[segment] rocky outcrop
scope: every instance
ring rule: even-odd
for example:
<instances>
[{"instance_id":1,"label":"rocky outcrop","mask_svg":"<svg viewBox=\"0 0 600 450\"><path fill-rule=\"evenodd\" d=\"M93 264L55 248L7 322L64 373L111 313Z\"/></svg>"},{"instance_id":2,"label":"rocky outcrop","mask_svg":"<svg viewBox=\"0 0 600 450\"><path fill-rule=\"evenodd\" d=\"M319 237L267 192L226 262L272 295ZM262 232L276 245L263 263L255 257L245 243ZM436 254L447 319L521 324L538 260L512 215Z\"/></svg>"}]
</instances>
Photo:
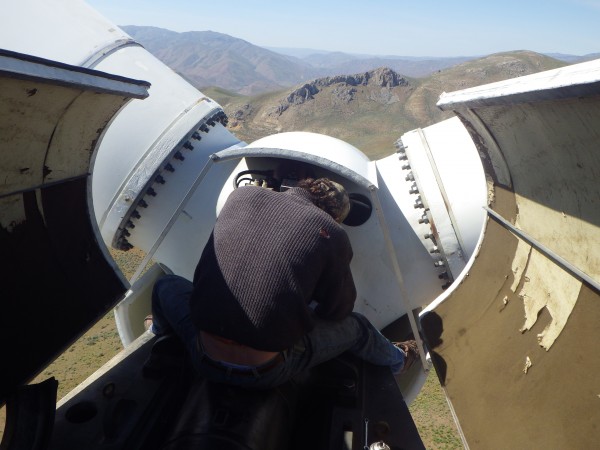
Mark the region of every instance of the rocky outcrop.
<instances>
[{"instance_id":1,"label":"rocky outcrop","mask_svg":"<svg viewBox=\"0 0 600 450\"><path fill-rule=\"evenodd\" d=\"M383 67L370 71L352 75L341 75L317 79L303 85L293 91L276 107L271 110L268 114L280 115L293 105L299 105L314 99L314 96L324 89L329 87L334 86L331 92L335 103L348 103L353 100L357 91L356 87L363 86L379 87L383 91L400 86L409 86L409 82L403 77L394 71L388 68ZM398 100L396 96L388 92L377 92L375 99L372 94L369 99L384 103L388 103Z\"/></svg>"},{"instance_id":2,"label":"rocky outcrop","mask_svg":"<svg viewBox=\"0 0 600 450\"><path fill-rule=\"evenodd\" d=\"M350 87L342 85L340 86L335 86L331 92L332 97L339 102L348 103L353 100L355 95L357 91L355 87Z\"/></svg>"},{"instance_id":3,"label":"rocky outcrop","mask_svg":"<svg viewBox=\"0 0 600 450\"><path fill-rule=\"evenodd\" d=\"M368 73L371 73L371 78L372 82L381 87L389 87L387 88L402 86L408 86L409 82L403 77L394 71L390 69L386 68L380 68Z\"/></svg>"},{"instance_id":4,"label":"rocky outcrop","mask_svg":"<svg viewBox=\"0 0 600 450\"><path fill-rule=\"evenodd\" d=\"M319 89L313 84L304 84L303 86L295 90L289 94L286 100L288 104L301 104L308 100L312 99L314 95L318 93Z\"/></svg>"},{"instance_id":5,"label":"rocky outcrop","mask_svg":"<svg viewBox=\"0 0 600 450\"><path fill-rule=\"evenodd\" d=\"M241 108L234 112L230 117L230 121L229 126L234 127L245 120L253 113L254 109L250 104L244 104Z\"/></svg>"},{"instance_id":6,"label":"rocky outcrop","mask_svg":"<svg viewBox=\"0 0 600 450\"><path fill-rule=\"evenodd\" d=\"M371 85L391 88L399 86L406 86L409 84L407 80L394 71L388 68L383 67L374 70L359 74L351 75L343 75L318 79L313 82L316 86L323 87L330 86L334 84L343 84L353 86L357 86L361 85L366 86Z\"/></svg>"},{"instance_id":7,"label":"rocky outcrop","mask_svg":"<svg viewBox=\"0 0 600 450\"><path fill-rule=\"evenodd\" d=\"M371 91L368 98L373 101L385 105L395 103L400 101L399 97L389 89L381 88L382 89Z\"/></svg>"}]
</instances>

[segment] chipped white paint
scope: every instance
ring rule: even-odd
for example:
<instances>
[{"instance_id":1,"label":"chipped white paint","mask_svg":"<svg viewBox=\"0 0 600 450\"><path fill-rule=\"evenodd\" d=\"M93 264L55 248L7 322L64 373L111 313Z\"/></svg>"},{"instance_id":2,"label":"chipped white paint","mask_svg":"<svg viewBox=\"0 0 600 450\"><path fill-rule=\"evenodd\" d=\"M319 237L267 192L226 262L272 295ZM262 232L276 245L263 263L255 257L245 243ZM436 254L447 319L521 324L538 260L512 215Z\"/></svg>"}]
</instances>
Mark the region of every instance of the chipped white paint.
<instances>
[{"instance_id":1,"label":"chipped white paint","mask_svg":"<svg viewBox=\"0 0 600 450\"><path fill-rule=\"evenodd\" d=\"M546 308L552 317L551 321L537 337L539 343L544 349L549 350L564 328L578 298L582 283L564 271L548 259L535 250L532 249L524 276L524 283L519 293L524 302L525 316L525 322L520 331L524 332L531 329L536 323L538 319L538 315L542 309Z\"/></svg>"},{"instance_id":2,"label":"chipped white paint","mask_svg":"<svg viewBox=\"0 0 600 450\"><path fill-rule=\"evenodd\" d=\"M528 262L531 251L531 246L525 242L521 240L519 240L516 252L513 260L512 267L513 277L513 282L511 286L511 291L516 293L519 285L521 281Z\"/></svg>"},{"instance_id":3,"label":"chipped white paint","mask_svg":"<svg viewBox=\"0 0 600 450\"><path fill-rule=\"evenodd\" d=\"M519 295L524 302L525 316L525 324L519 331L524 332L530 330L537 321L540 311L545 307L551 315L551 321L541 333L537 335L538 342L544 349L548 350L562 332L577 301L582 283L557 265L550 259L533 249L527 242L520 240L512 262L513 281L510 290L517 292L518 287L522 285ZM506 295L503 300L505 306L508 302L508 298ZM519 228L518 220L515 226Z\"/></svg>"},{"instance_id":4,"label":"chipped white paint","mask_svg":"<svg viewBox=\"0 0 600 450\"><path fill-rule=\"evenodd\" d=\"M527 356L525 361L525 365L523 371L526 375L527 374L529 369L532 365L532 362L529 356Z\"/></svg>"},{"instance_id":5,"label":"chipped white paint","mask_svg":"<svg viewBox=\"0 0 600 450\"><path fill-rule=\"evenodd\" d=\"M564 328L577 300L581 286L580 282L530 246L526 241L519 240L512 265L513 279L511 291L518 294L524 302L525 322L519 332L529 331L537 322L539 313L543 308L547 309L552 317L551 321L537 337L538 342L544 349L549 350ZM517 219L515 226L520 229L519 219Z\"/></svg>"}]
</instances>

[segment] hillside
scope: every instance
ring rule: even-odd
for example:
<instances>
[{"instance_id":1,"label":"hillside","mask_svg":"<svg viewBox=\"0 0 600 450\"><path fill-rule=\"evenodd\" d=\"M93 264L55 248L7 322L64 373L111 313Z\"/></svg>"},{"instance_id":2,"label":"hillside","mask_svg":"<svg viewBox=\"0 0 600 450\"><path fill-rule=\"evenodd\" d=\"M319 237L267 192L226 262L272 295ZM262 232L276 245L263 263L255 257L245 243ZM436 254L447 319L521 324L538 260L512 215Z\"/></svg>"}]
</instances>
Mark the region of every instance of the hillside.
<instances>
[{"instance_id":1,"label":"hillside","mask_svg":"<svg viewBox=\"0 0 600 450\"><path fill-rule=\"evenodd\" d=\"M452 116L452 112L443 112L435 106L440 94L483 84L525 75L566 65L566 63L532 52L521 51L497 54L464 63L420 79L406 77L388 68L381 68L357 74L320 78L298 85L294 88L251 97L238 96L224 91L205 91L223 106L230 119L229 128L241 139L250 142L267 135L283 131L309 131L322 133L342 139L356 146L372 158L379 158L392 152L394 143L402 134L415 128L427 126Z\"/></svg>"},{"instance_id":2,"label":"hillside","mask_svg":"<svg viewBox=\"0 0 600 450\"><path fill-rule=\"evenodd\" d=\"M567 63L531 51L517 51L495 54L459 65L439 72L424 80L420 87L406 104L406 112L412 116L416 122L427 125L435 123L448 116L435 107L441 92L450 92L467 88L553 69L567 65Z\"/></svg>"},{"instance_id":3,"label":"hillside","mask_svg":"<svg viewBox=\"0 0 600 450\"><path fill-rule=\"evenodd\" d=\"M406 76L413 77L426 77L436 72L476 58L476 57L420 58L396 57L380 57L364 55L359 57L339 52L334 53L320 54L315 54L302 58L302 61L310 64L314 67L336 74L347 73L352 73L371 70L378 67L387 67Z\"/></svg>"},{"instance_id":4,"label":"hillside","mask_svg":"<svg viewBox=\"0 0 600 450\"><path fill-rule=\"evenodd\" d=\"M313 131L333 136L349 142L362 149L383 148L391 148L392 143L386 136L391 134L399 136L400 130L414 128L415 122L403 112L403 107L419 84L416 80L402 76L387 68L379 69L353 75L320 78L298 86L291 90L282 91L249 98L232 98L223 105L230 118L230 129L239 137L247 141L252 141L263 136L282 131Z\"/></svg>"},{"instance_id":5,"label":"hillside","mask_svg":"<svg viewBox=\"0 0 600 450\"><path fill-rule=\"evenodd\" d=\"M246 41L224 34L211 31L198 31L179 33L155 27L139 26L121 26L125 31L155 56L196 86L218 86L249 95L289 86L316 76L317 72L308 64L254 45Z\"/></svg>"},{"instance_id":6,"label":"hillside","mask_svg":"<svg viewBox=\"0 0 600 450\"><path fill-rule=\"evenodd\" d=\"M235 92L247 95L254 95L279 89L288 88L311 79L322 77L370 71L378 67L387 67L408 77L422 77L475 58L471 57L414 57L359 55L339 52L326 52L314 50L295 52L288 50L288 54L260 47L243 40L224 34L211 31L197 31L180 33L155 27L124 25L123 30L158 58L197 87L216 86Z\"/></svg>"}]
</instances>

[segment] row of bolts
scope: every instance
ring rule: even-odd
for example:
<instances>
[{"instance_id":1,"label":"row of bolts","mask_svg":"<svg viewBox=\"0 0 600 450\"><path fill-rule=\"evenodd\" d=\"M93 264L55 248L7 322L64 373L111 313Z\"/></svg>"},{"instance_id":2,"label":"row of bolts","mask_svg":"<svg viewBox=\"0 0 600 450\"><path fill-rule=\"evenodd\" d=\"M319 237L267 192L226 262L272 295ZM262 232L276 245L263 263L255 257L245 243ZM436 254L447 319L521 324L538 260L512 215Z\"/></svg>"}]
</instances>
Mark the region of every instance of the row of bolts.
<instances>
[{"instance_id":1,"label":"row of bolts","mask_svg":"<svg viewBox=\"0 0 600 450\"><path fill-rule=\"evenodd\" d=\"M190 135L191 139L199 141L202 139L200 132L207 133L210 131L209 125L213 128L218 122L225 126L229 120L223 111L219 111L198 127L199 128ZM140 219L141 215L136 208L131 212L129 220L126 223L126 228L122 230L122 236L119 240L119 246L121 250L129 250L134 247L128 242L126 238L131 236L130 229L136 228L132 219ZM186 159L181 152L178 150L173 154L173 158L182 162ZM159 173L154 179L154 183L163 184L166 182L163 176ZM154 197L158 194L153 187L149 187L144 194ZM191 151L195 148L188 139L182 147L187 150ZM136 205L143 208L148 208L148 203L142 197ZM176 170L171 163L167 163L163 169L168 172L173 172Z\"/></svg>"}]
</instances>

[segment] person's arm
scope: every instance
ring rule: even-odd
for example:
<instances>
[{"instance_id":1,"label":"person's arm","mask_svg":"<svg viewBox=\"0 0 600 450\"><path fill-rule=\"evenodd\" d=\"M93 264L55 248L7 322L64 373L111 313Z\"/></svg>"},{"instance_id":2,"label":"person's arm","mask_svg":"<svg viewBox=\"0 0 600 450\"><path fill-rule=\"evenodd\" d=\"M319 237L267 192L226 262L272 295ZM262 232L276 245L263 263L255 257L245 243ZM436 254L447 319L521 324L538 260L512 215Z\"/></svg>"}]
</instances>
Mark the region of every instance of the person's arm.
<instances>
[{"instance_id":1,"label":"person's arm","mask_svg":"<svg viewBox=\"0 0 600 450\"><path fill-rule=\"evenodd\" d=\"M341 229L341 233L335 237L336 240L327 258L327 262L321 275L314 293L314 299L319 303L315 309L315 313L319 316L325 319L336 320L340 320L346 317L353 309L356 296L356 290L352 274L350 268L350 263L353 254L349 240L346 234Z\"/></svg>"}]
</instances>

